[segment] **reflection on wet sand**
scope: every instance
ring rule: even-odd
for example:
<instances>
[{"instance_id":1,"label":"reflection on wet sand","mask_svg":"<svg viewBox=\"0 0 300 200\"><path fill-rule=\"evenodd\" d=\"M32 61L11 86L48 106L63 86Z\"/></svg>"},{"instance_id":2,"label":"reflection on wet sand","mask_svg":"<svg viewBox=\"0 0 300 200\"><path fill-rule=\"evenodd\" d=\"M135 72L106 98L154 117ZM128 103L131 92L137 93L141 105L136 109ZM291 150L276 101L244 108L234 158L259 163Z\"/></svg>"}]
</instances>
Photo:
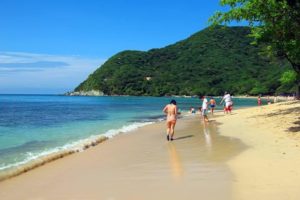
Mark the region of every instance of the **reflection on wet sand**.
<instances>
[{"instance_id":1,"label":"reflection on wet sand","mask_svg":"<svg viewBox=\"0 0 300 200\"><path fill-rule=\"evenodd\" d=\"M214 171L214 166L218 167L222 166L226 167L226 161L230 159L234 156L240 153L245 147L239 140L232 138L222 136L218 134L217 127L214 122L208 124L204 124L200 122L198 126L194 126L194 129L190 129L189 132L184 135L182 134L177 136L174 141L167 143L167 150L169 158L170 166L170 172L176 180L181 180L178 178L185 176L185 177L189 176L189 171L198 172L200 174L193 173L193 177L196 178L198 175L201 179L203 176L202 171Z\"/></svg>"},{"instance_id":2,"label":"reflection on wet sand","mask_svg":"<svg viewBox=\"0 0 300 200\"><path fill-rule=\"evenodd\" d=\"M170 163L171 167L172 175L175 180L177 180L181 178L183 174L183 170L182 165L180 158L176 149L176 146L172 143L168 143L168 147L170 158Z\"/></svg>"},{"instance_id":3,"label":"reflection on wet sand","mask_svg":"<svg viewBox=\"0 0 300 200\"><path fill-rule=\"evenodd\" d=\"M208 124L203 124L199 125L198 135L202 135L201 136L198 141L200 146L202 147L202 153L201 155L202 159L208 161L216 163L216 162L220 163L226 161L237 155L243 150L247 147L237 139L222 136L218 134L217 125L214 123L216 122L212 122Z\"/></svg>"},{"instance_id":4,"label":"reflection on wet sand","mask_svg":"<svg viewBox=\"0 0 300 200\"><path fill-rule=\"evenodd\" d=\"M208 128L208 125L204 123L203 128L203 130L205 138L205 142L208 149L210 149L210 148L212 144L210 132Z\"/></svg>"},{"instance_id":5,"label":"reflection on wet sand","mask_svg":"<svg viewBox=\"0 0 300 200\"><path fill-rule=\"evenodd\" d=\"M200 120L199 123L191 123L190 128L186 131L177 132L175 136L175 140L171 142L166 142L165 150L166 156L168 156L169 167L167 170L171 176L172 183L185 191L201 191L201 196L205 199L231 199L230 195L231 193L231 186L230 182L233 178L231 173L226 164L226 161L239 154L245 147L243 143L236 139L222 136L218 134L217 126L215 122L211 122L207 124L203 124Z\"/></svg>"}]
</instances>

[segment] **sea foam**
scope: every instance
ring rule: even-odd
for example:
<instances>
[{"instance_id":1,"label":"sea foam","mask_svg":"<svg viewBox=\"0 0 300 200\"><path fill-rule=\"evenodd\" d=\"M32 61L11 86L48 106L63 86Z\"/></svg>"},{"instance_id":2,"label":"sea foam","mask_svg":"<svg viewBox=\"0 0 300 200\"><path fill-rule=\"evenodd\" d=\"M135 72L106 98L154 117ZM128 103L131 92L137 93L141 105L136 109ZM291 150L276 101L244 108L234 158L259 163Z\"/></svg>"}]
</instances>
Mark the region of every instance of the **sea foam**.
<instances>
[{"instance_id":1,"label":"sea foam","mask_svg":"<svg viewBox=\"0 0 300 200\"><path fill-rule=\"evenodd\" d=\"M127 133L134 130L147 125L153 124L155 122L145 122L141 123L137 122L132 124L126 125L118 129L112 129L102 134L96 135L91 136L85 139L70 143L60 147L38 153L34 153L28 152L26 158L22 161L16 163L5 165L0 166L0 181L16 176L36 168L45 164L72 154L77 152L81 152L91 147L103 142L108 139L112 138L118 134Z\"/></svg>"}]
</instances>

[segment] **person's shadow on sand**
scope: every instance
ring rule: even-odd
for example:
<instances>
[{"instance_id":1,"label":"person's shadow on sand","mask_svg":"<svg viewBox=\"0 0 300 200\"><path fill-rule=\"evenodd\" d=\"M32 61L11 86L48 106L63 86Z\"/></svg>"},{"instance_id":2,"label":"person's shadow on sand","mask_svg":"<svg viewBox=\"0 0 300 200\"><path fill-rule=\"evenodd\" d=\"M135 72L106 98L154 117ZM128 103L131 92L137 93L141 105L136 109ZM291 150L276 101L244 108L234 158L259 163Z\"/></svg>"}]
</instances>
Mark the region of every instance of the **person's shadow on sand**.
<instances>
[{"instance_id":1,"label":"person's shadow on sand","mask_svg":"<svg viewBox=\"0 0 300 200\"><path fill-rule=\"evenodd\" d=\"M186 139L189 138L194 137L194 135L186 135L188 136L183 136L175 138L173 139L176 140Z\"/></svg>"}]
</instances>

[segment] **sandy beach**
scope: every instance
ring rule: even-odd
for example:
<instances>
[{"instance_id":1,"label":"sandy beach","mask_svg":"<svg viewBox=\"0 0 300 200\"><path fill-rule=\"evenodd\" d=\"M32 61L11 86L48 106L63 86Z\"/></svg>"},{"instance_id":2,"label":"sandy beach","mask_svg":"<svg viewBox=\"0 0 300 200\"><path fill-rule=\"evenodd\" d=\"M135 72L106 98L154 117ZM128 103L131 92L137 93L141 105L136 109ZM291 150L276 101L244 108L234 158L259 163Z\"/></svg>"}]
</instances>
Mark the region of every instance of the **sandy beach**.
<instances>
[{"instance_id":1,"label":"sandy beach","mask_svg":"<svg viewBox=\"0 0 300 200\"><path fill-rule=\"evenodd\" d=\"M140 128L128 134L119 135L83 152L74 154L42 166L16 177L0 182L0 194L1 200L20 199L44 200L61 199L107 199L111 200L124 199L146 199L206 199L210 200L225 199L247 200L254 199L300 199L300 193L300 141L299 130L300 102L285 102L276 104L259 107L235 110L232 115L225 115L221 112L216 114L208 125L203 125L198 115L183 118L179 120L176 128L176 140L168 143L165 138L165 126L164 122L157 123Z\"/></svg>"},{"instance_id":2,"label":"sandy beach","mask_svg":"<svg viewBox=\"0 0 300 200\"><path fill-rule=\"evenodd\" d=\"M300 102L286 102L236 111L233 115L222 117L217 120L221 123L219 131L221 135L237 138L243 141L248 148L236 157L227 162L229 168L233 171L235 178L232 183L233 199L237 199L241 200L246 199L286 199L295 200L300 198L300 141Z\"/></svg>"}]
</instances>

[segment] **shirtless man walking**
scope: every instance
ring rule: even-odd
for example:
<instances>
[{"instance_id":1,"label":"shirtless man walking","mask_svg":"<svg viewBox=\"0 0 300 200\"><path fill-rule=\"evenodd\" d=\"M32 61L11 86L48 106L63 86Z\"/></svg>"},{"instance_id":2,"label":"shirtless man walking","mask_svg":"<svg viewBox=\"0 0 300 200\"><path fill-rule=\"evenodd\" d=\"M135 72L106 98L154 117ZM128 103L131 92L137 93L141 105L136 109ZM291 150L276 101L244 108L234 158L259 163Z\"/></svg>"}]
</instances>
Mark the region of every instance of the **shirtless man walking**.
<instances>
[{"instance_id":1,"label":"shirtless man walking","mask_svg":"<svg viewBox=\"0 0 300 200\"><path fill-rule=\"evenodd\" d=\"M174 134L174 130L176 123L178 110L177 109L177 104L175 100L171 100L170 104L166 105L164 109L163 110L164 114L165 112L167 116L167 138L168 142L170 139L172 142Z\"/></svg>"},{"instance_id":2,"label":"shirtless man walking","mask_svg":"<svg viewBox=\"0 0 300 200\"><path fill-rule=\"evenodd\" d=\"M209 102L211 110L211 115L213 115L215 107L216 107L216 102L214 98L212 96Z\"/></svg>"}]
</instances>

